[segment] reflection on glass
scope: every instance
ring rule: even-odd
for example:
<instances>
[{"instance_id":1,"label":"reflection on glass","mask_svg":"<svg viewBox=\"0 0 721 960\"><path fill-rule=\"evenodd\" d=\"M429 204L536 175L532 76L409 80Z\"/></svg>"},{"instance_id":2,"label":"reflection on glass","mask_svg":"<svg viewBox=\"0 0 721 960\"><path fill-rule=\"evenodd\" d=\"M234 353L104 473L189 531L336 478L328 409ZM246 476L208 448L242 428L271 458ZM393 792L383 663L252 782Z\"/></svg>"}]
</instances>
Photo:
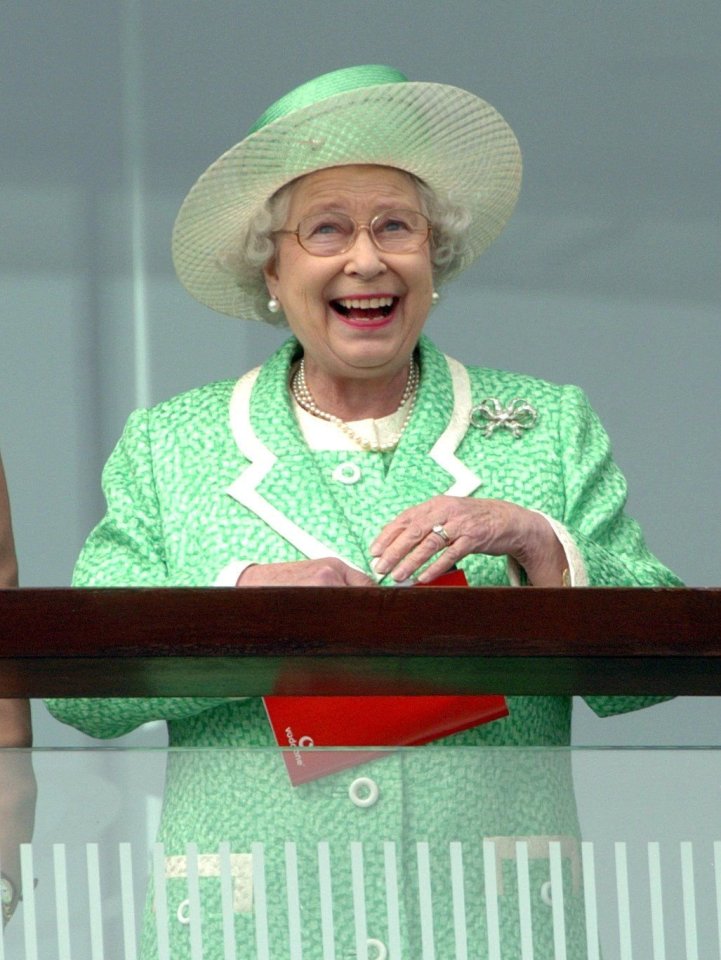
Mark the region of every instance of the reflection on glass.
<instances>
[{"instance_id":1,"label":"reflection on glass","mask_svg":"<svg viewBox=\"0 0 721 960\"><path fill-rule=\"evenodd\" d=\"M157 805L165 751L35 751L41 801L35 837L16 854L24 898L4 934L4 957L112 958L116 960L228 960L427 959L621 960L711 957L718 948L717 876L721 876L721 861L712 797L721 776L720 751L447 748L405 750L289 790L284 758L277 750L173 749L168 754L166 808L159 834ZM580 825L574 810L573 783L580 802ZM31 770L27 754L17 769ZM29 841L32 817L23 834Z\"/></svg>"},{"instance_id":2,"label":"reflection on glass","mask_svg":"<svg viewBox=\"0 0 721 960\"><path fill-rule=\"evenodd\" d=\"M0 748L0 897L3 927L11 920L17 908L21 894L21 846L30 842L33 835L37 790L30 751Z\"/></svg>"}]
</instances>

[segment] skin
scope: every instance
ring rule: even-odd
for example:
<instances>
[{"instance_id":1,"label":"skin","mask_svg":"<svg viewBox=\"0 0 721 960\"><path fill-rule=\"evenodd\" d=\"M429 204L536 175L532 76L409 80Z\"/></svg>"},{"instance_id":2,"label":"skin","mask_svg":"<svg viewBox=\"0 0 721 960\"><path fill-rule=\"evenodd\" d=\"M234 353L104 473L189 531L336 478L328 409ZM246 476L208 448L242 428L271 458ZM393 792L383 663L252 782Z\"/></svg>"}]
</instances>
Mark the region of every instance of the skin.
<instances>
[{"instance_id":1,"label":"skin","mask_svg":"<svg viewBox=\"0 0 721 960\"><path fill-rule=\"evenodd\" d=\"M11 521L10 507L7 487L3 465L0 458L0 588L16 587L18 583L18 570Z\"/></svg>"},{"instance_id":2,"label":"skin","mask_svg":"<svg viewBox=\"0 0 721 960\"><path fill-rule=\"evenodd\" d=\"M32 753L28 750L0 750L0 862L2 866L2 872L11 882L18 895L21 889L21 877L20 846L32 840L34 825L37 794L37 786L32 763ZM8 703L19 703L22 701L4 701ZM18 903L13 903L12 910L16 907Z\"/></svg>"},{"instance_id":3,"label":"skin","mask_svg":"<svg viewBox=\"0 0 721 960\"><path fill-rule=\"evenodd\" d=\"M0 458L0 589L14 588L18 586L18 570L12 528L9 498L3 465ZM29 702L25 700L0 700L0 747L26 747L32 744Z\"/></svg>"},{"instance_id":4,"label":"skin","mask_svg":"<svg viewBox=\"0 0 721 960\"><path fill-rule=\"evenodd\" d=\"M384 417L397 409L408 375L410 359L430 311L433 288L431 253L428 243L413 253L389 254L376 248L367 229L359 230L354 245L343 254L320 258L304 251L294 235L280 234L276 241L276 253L264 270L268 292L279 301L291 329L304 348L306 382L319 408L346 420ZM540 515L505 501L438 496L405 511L385 527L371 547L375 571L401 581L409 578L444 546L431 527L441 522L451 541L419 580L427 581L450 569L457 561L472 553L513 556L525 569L531 585L560 587L566 562L564 551L548 523ZM295 230L301 217L321 211L343 211L364 225L378 213L395 207L423 211L415 186L408 176L395 168L351 165L318 171L299 179L293 188L285 230ZM239 586L278 585L371 586L375 581L331 558L283 564L258 564L248 567L237 581ZM347 317L333 305L340 299L393 296L394 308L384 321L368 323Z\"/></svg>"},{"instance_id":5,"label":"skin","mask_svg":"<svg viewBox=\"0 0 721 960\"><path fill-rule=\"evenodd\" d=\"M29 751L8 751L0 749L0 861L4 875L10 879L16 890L20 890L20 845L30 841L33 831L36 795L36 783ZM31 747L32 735L29 701L0 699L0 747ZM18 587L18 570L13 539L9 500L3 467L0 459L0 589Z\"/></svg>"},{"instance_id":6,"label":"skin","mask_svg":"<svg viewBox=\"0 0 721 960\"><path fill-rule=\"evenodd\" d=\"M330 257L317 257L306 252L292 235L278 235L276 256L264 269L269 292L279 300L291 329L304 348L307 384L319 406L344 419L384 416L396 410L407 379L409 361L430 310L433 284L429 244L412 253L387 255L376 248L367 230L360 230L353 247L346 253ZM383 210L394 208L420 209L420 201L412 181L399 170L373 166L352 166L326 169L300 179L293 189L286 228L294 230L302 216L320 211L339 210L364 223ZM367 298L390 295L398 299L391 316L382 325L351 322L333 308L333 300L355 297Z\"/></svg>"}]
</instances>

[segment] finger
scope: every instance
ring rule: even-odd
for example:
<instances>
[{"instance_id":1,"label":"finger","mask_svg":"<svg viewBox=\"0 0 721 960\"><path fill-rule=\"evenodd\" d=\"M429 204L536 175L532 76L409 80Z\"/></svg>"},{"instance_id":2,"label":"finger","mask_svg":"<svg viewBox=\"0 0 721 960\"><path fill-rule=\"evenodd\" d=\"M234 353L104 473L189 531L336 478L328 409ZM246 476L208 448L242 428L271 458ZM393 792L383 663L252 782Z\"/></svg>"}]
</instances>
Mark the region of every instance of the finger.
<instances>
[{"instance_id":1,"label":"finger","mask_svg":"<svg viewBox=\"0 0 721 960\"><path fill-rule=\"evenodd\" d=\"M377 586L376 582L361 572L349 568L345 578L344 584L348 586L358 586L362 587L371 586Z\"/></svg>"},{"instance_id":2,"label":"finger","mask_svg":"<svg viewBox=\"0 0 721 960\"><path fill-rule=\"evenodd\" d=\"M337 558L324 558L317 561L312 561L307 564L301 562L299 566L303 565L308 574L306 582L310 585L327 586L363 586L374 585L372 580L360 570L354 568Z\"/></svg>"},{"instance_id":3,"label":"finger","mask_svg":"<svg viewBox=\"0 0 721 960\"><path fill-rule=\"evenodd\" d=\"M448 555L446 570L454 564L456 557L456 551L450 549L453 545L449 536L448 543L430 530L420 544L403 557L392 567L391 574L396 581L406 580L411 577L439 552L443 558Z\"/></svg>"},{"instance_id":4,"label":"finger","mask_svg":"<svg viewBox=\"0 0 721 960\"><path fill-rule=\"evenodd\" d=\"M445 573L449 572L464 555L454 556L455 551L447 550L443 551L437 559L418 575L416 579L418 583L430 583L438 577Z\"/></svg>"},{"instance_id":5,"label":"finger","mask_svg":"<svg viewBox=\"0 0 721 960\"><path fill-rule=\"evenodd\" d=\"M408 508L387 524L372 543L370 549L372 556L380 556L395 539L405 534L418 542L425 536L427 532L440 516L446 516L457 502L458 498L439 495L426 501Z\"/></svg>"},{"instance_id":6,"label":"finger","mask_svg":"<svg viewBox=\"0 0 721 960\"><path fill-rule=\"evenodd\" d=\"M386 543L386 545L380 553L375 555L373 566L374 571L381 575L385 575L414 550L423 548L428 535L428 526L415 521L395 530L395 536Z\"/></svg>"},{"instance_id":7,"label":"finger","mask_svg":"<svg viewBox=\"0 0 721 960\"><path fill-rule=\"evenodd\" d=\"M370 551L372 557L378 557L387 553L391 547L401 551L401 556L404 546L406 550L420 542L424 537L428 529L427 525L418 515L418 508L414 507L400 515L385 527L371 545Z\"/></svg>"},{"instance_id":8,"label":"finger","mask_svg":"<svg viewBox=\"0 0 721 960\"><path fill-rule=\"evenodd\" d=\"M405 561L392 572L394 579L406 579L415 575L418 582L427 583L439 576L449 571L459 562L473 552L473 545L468 536L461 534L456 540L452 539L448 546L440 550L431 550L427 557L409 573L407 570ZM417 573L418 569L434 556L434 552L437 556L432 561L421 573ZM411 564L417 558L413 557L408 560Z\"/></svg>"}]
</instances>

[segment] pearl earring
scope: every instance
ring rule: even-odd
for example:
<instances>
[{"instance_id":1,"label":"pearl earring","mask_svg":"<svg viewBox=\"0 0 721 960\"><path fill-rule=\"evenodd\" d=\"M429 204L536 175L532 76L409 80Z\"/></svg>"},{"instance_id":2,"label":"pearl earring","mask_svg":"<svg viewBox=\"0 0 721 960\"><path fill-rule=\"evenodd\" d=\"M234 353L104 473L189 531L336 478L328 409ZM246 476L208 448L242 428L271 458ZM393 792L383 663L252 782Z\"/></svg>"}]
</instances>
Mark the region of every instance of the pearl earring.
<instances>
[{"instance_id":1,"label":"pearl earring","mask_svg":"<svg viewBox=\"0 0 721 960\"><path fill-rule=\"evenodd\" d=\"M280 311L281 305L278 299L272 296L267 303L267 307L270 313L276 314Z\"/></svg>"},{"instance_id":2,"label":"pearl earring","mask_svg":"<svg viewBox=\"0 0 721 960\"><path fill-rule=\"evenodd\" d=\"M435 290L434 289L431 296L431 300L432 306L436 306L440 300L440 294Z\"/></svg>"}]
</instances>

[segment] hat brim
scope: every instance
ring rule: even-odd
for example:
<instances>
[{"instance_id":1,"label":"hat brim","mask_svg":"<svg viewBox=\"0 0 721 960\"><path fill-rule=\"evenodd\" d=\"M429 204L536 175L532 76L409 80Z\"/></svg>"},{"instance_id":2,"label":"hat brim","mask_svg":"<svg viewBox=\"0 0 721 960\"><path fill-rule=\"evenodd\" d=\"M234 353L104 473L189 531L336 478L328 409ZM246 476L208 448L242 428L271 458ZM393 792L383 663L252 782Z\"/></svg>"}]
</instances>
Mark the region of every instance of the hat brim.
<instances>
[{"instance_id":1,"label":"hat brim","mask_svg":"<svg viewBox=\"0 0 721 960\"><path fill-rule=\"evenodd\" d=\"M228 150L198 179L181 206L173 231L172 254L178 277L194 298L218 312L247 319L276 320L258 309L257 291L246 288L223 263L224 256L265 201L286 183L319 169L352 164L375 164L407 170L469 212L470 218L465 253L454 272L461 272L483 252L501 232L516 205L521 179L521 153L515 136L503 117L485 101L462 89L437 83L405 82L366 87L332 96L271 122Z\"/></svg>"}]
</instances>

